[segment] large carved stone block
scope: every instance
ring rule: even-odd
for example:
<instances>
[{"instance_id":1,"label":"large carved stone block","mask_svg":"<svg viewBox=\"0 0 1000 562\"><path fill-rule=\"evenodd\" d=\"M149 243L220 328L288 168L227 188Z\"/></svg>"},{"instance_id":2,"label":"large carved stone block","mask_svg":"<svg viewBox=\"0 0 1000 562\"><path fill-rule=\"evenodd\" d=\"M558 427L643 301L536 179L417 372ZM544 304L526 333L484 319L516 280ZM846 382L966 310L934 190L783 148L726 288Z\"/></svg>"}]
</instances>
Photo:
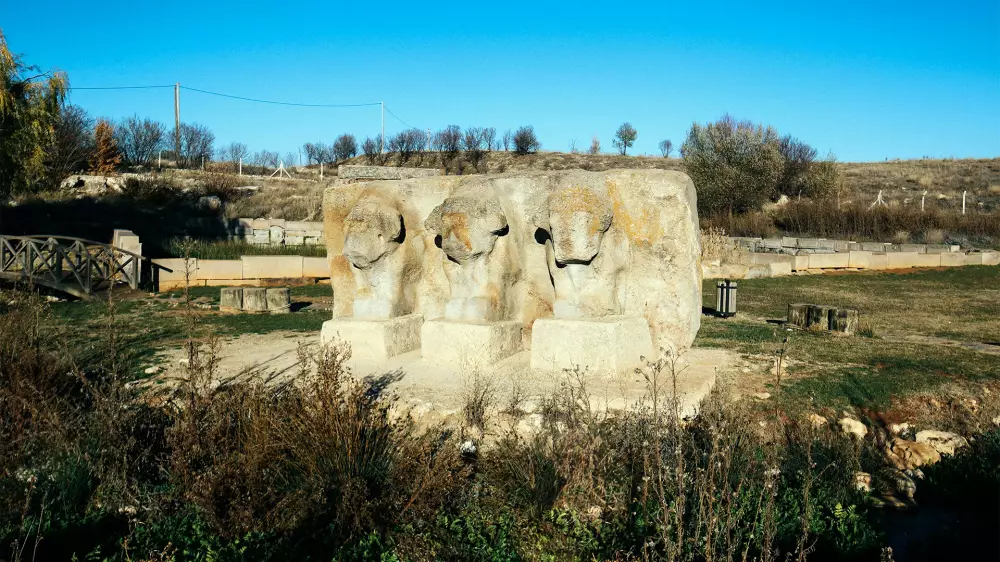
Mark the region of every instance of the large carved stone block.
<instances>
[{"instance_id":1,"label":"large carved stone block","mask_svg":"<svg viewBox=\"0 0 1000 562\"><path fill-rule=\"evenodd\" d=\"M334 319L323 323L320 342L325 345L335 341L345 342L350 345L353 356L363 360L378 362L383 362L391 358L420 348L423 319L421 315L407 315L384 320L344 319Z\"/></svg>"},{"instance_id":2,"label":"large carved stone block","mask_svg":"<svg viewBox=\"0 0 1000 562\"><path fill-rule=\"evenodd\" d=\"M517 321L477 322L459 322L444 320L433 320L425 322L421 331L422 357L430 362L451 365L457 367L489 367L521 350L522 346L522 325Z\"/></svg>"},{"instance_id":3,"label":"large carved stone block","mask_svg":"<svg viewBox=\"0 0 1000 562\"><path fill-rule=\"evenodd\" d=\"M652 357L653 347L648 323L643 318L615 316L606 316L601 318L581 319L548 318L536 320L532 331L531 352L531 365L532 369L559 370L579 368L588 372L602 374L623 372L641 365L641 357Z\"/></svg>"},{"instance_id":4,"label":"large carved stone block","mask_svg":"<svg viewBox=\"0 0 1000 562\"><path fill-rule=\"evenodd\" d=\"M500 340L515 332L523 334L520 347L555 346L579 353L617 353L610 350L578 349L572 332L556 337L554 329L586 329L611 335L593 338L593 342L617 342L617 333L630 333L644 322L653 350L663 347L678 350L690 346L700 326L701 300L700 244L694 185L684 173L658 170L615 170L603 172L564 171L482 176L448 176L338 185L324 192L324 224L334 301L333 318L386 319L412 314L434 322L450 322L473 331L490 332L481 324L515 322L520 329L506 331ZM423 358L454 356L461 329L439 329L455 337L423 340ZM597 322L593 328L550 323L548 335L537 341L532 333L557 319ZM604 318L620 318L608 325ZM494 337L477 336L484 342Z\"/></svg>"}]
</instances>

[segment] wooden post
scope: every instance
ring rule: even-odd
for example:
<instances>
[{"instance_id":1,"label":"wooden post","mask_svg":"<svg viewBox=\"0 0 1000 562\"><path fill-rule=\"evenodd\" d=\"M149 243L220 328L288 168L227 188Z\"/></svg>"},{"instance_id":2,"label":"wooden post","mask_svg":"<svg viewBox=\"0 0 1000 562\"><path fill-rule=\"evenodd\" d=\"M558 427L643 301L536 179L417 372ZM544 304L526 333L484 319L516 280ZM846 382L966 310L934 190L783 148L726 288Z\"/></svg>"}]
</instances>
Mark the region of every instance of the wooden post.
<instances>
[{"instance_id":1,"label":"wooden post","mask_svg":"<svg viewBox=\"0 0 1000 562\"><path fill-rule=\"evenodd\" d=\"M966 199L967 191L963 191L962 208L962 214L965 215L966 213Z\"/></svg>"},{"instance_id":2,"label":"wooden post","mask_svg":"<svg viewBox=\"0 0 1000 562\"><path fill-rule=\"evenodd\" d=\"M242 157L240 157L239 160L238 168L238 172L241 177L242 173Z\"/></svg>"},{"instance_id":3,"label":"wooden post","mask_svg":"<svg viewBox=\"0 0 1000 562\"><path fill-rule=\"evenodd\" d=\"M180 132L179 128L180 124L179 109L179 82L175 84L175 101L174 105L175 113L175 163L179 160L181 143Z\"/></svg>"}]
</instances>

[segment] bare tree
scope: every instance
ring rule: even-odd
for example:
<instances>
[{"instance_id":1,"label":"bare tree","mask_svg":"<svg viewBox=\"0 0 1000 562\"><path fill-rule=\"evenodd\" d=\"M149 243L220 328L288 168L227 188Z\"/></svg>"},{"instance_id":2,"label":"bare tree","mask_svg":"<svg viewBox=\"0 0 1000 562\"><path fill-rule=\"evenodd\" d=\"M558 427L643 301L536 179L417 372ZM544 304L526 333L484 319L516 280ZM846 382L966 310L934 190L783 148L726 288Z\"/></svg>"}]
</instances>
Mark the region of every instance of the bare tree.
<instances>
[{"instance_id":1,"label":"bare tree","mask_svg":"<svg viewBox=\"0 0 1000 562\"><path fill-rule=\"evenodd\" d=\"M334 160L339 162L355 156L358 151L357 142L354 136L350 134L344 134L339 137L335 141L332 149Z\"/></svg>"},{"instance_id":2,"label":"bare tree","mask_svg":"<svg viewBox=\"0 0 1000 562\"><path fill-rule=\"evenodd\" d=\"M513 136L512 132L508 129L504 134L502 138L503 148L504 151L509 151L512 144Z\"/></svg>"},{"instance_id":3,"label":"bare tree","mask_svg":"<svg viewBox=\"0 0 1000 562\"><path fill-rule=\"evenodd\" d=\"M575 139L571 139L570 144L569 142L570 153L575 154L579 153L577 146L576 140Z\"/></svg>"},{"instance_id":4,"label":"bare tree","mask_svg":"<svg viewBox=\"0 0 1000 562\"><path fill-rule=\"evenodd\" d=\"M377 135L374 137L369 137L364 140L362 144L362 149L367 165L381 165L382 158L380 153L382 145L381 135Z\"/></svg>"},{"instance_id":5,"label":"bare tree","mask_svg":"<svg viewBox=\"0 0 1000 562\"><path fill-rule=\"evenodd\" d=\"M487 139L487 134L485 129L476 127L471 127L466 129L462 142L462 145L466 154L466 158L473 167L480 172L486 154L485 153L488 146Z\"/></svg>"},{"instance_id":6,"label":"bare tree","mask_svg":"<svg viewBox=\"0 0 1000 562\"><path fill-rule=\"evenodd\" d=\"M312 164L315 160L317 164L320 161L318 148L315 144L306 142L302 147L302 151L306 154L306 165Z\"/></svg>"},{"instance_id":7,"label":"bare tree","mask_svg":"<svg viewBox=\"0 0 1000 562\"><path fill-rule=\"evenodd\" d=\"M497 133L494 127L483 128L483 135L486 151L493 151L497 141Z\"/></svg>"},{"instance_id":8,"label":"bare tree","mask_svg":"<svg viewBox=\"0 0 1000 562\"><path fill-rule=\"evenodd\" d=\"M517 129L513 136L513 144L515 153L519 155L523 155L536 152L540 149L540 144L534 131L533 126L522 126Z\"/></svg>"},{"instance_id":9,"label":"bare tree","mask_svg":"<svg viewBox=\"0 0 1000 562\"><path fill-rule=\"evenodd\" d=\"M620 152L623 156L627 154L627 149L632 147L637 137L637 130L629 123L625 121L618 129L615 134L613 144Z\"/></svg>"},{"instance_id":10,"label":"bare tree","mask_svg":"<svg viewBox=\"0 0 1000 562\"><path fill-rule=\"evenodd\" d=\"M434 139L434 144L444 157L449 160L455 157L461 148L463 142L461 128L456 125L450 125L443 130L436 133Z\"/></svg>"},{"instance_id":11,"label":"bare tree","mask_svg":"<svg viewBox=\"0 0 1000 562\"><path fill-rule=\"evenodd\" d=\"M149 165L157 151L161 146L165 136L166 129L162 124L147 118L141 119L137 116L133 116L124 119L115 125L114 137L125 164L132 165Z\"/></svg>"},{"instance_id":12,"label":"bare tree","mask_svg":"<svg viewBox=\"0 0 1000 562\"><path fill-rule=\"evenodd\" d=\"M658 145L662 156L665 158L669 157L673 149L672 141L668 140L662 140Z\"/></svg>"},{"instance_id":13,"label":"bare tree","mask_svg":"<svg viewBox=\"0 0 1000 562\"><path fill-rule=\"evenodd\" d=\"M418 129L410 129L401 132L391 138L388 143L388 149L390 153L397 153L399 160L399 164L402 165L409 161L414 154L423 150L424 140L424 134Z\"/></svg>"},{"instance_id":14,"label":"bare tree","mask_svg":"<svg viewBox=\"0 0 1000 562\"><path fill-rule=\"evenodd\" d=\"M247 161L250 153L246 144L236 142L232 142L229 146L224 149L225 155L225 159L231 162L235 163L243 161Z\"/></svg>"},{"instance_id":15,"label":"bare tree","mask_svg":"<svg viewBox=\"0 0 1000 562\"><path fill-rule=\"evenodd\" d=\"M299 165L299 159L300 157L298 152L292 152L288 151L285 155L282 161L285 165L286 168L288 168Z\"/></svg>"},{"instance_id":16,"label":"bare tree","mask_svg":"<svg viewBox=\"0 0 1000 562\"><path fill-rule=\"evenodd\" d=\"M179 167L190 168L200 166L203 160L210 161L213 153L214 134L206 127L202 125L181 123L180 128L181 151L177 158Z\"/></svg>"},{"instance_id":17,"label":"bare tree","mask_svg":"<svg viewBox=\"0 0 1000 562\"><path fill-rule=\"evenodd\" d=\"M596 155L600 154L601 150L601 145L599 139L595 136L593 136L591 144L589 150L589 154Z\"/></svg>"},{"instance_id":18,"label":"bare tree","mask_svg":"<svg viewBox=\"0 0 1000 562\"><path fill-rule=\"evenodd\" d=\"M71 173L86 170L95 147L93 133L95 122L83 108L73 105L66 105L61 109L58 120L55 122L53 139L49 149L46 153L46 163L47 173L57 181L61 180Z\"/></svg>"},{"instance_id":19,"label":"bare tree","mask_svg":"<svg viewBox=\"0 0 1000 562\"><path fill-rule=\"evenodd\" d=\"M277 152L265 150L261 150L254 154L251 160L254 165L263 168L277 168L279 161L279 155Z\"/></svg>"}]
</instances>

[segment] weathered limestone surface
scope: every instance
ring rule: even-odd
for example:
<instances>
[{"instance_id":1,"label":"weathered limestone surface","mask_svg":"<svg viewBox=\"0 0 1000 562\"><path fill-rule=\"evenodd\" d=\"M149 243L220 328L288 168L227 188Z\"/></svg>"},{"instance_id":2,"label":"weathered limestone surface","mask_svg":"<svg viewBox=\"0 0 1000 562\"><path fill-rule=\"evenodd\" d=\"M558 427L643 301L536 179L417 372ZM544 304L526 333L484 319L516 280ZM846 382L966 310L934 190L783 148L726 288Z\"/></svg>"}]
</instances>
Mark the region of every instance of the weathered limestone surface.
<instances>
[{"instance_id":1,"label":"weathered limestone surface","mask_svg":"<svg viewBox=\"0 0 1000 562\"><path fill-rule=\"evenodd\" d=\"M243 305L243 288L237 287L227 287L220 290L220 309L234 311L238 311L242 309Z\"/></svg>"},{"instance_id":2,"label":"weathered limestone surface","mask_svg":"<svg viewBox=\"0 0 1000 562\"><path fill-rule=\"evenodd\" d=\"M522 324L518 321L468 322L445 320L430 320L424 322L421 331L421 344L423 357L437 363L443 363L470 368L489 367L521 350L522 346Z\"/></svg>"},{"instance_id":3,"label":"weathered limestone surface","mask_svg":"<svg viewBox=\"0 0 1000 562\"><path fill-rule=\"evenodd\" d=\"M536 320L532 335L531 350L531 367L536 369L557 370L585 368L590 372L621 372L641 365L641 357L653 358L653 347L648 326L641 317L606 316L598 319L579 320L575 319L544 318Z\"/></svg>"},{"instance_id":4,"label":"weathered limestone surface","mask_svg":"<svg viewBox=\"0 0 1000 562\"><path fill-rule=\"evenodd\" d=\"M291 308L291 302L290 289L286 287L281 288L267 288L266 292L267 310L272 313L289 313Z\"/></svg>"},{"instance_id":5,"label":"weathered limestone surface","mask_svg":"<svg viewBox=\"0 0 1000 562\"><path fill-rule=\"evenodd\" d=\"M374 361L385 361L390 358L421 348L421 327L424 319L419 315L405 315L386 320L371 320L343 318L324 322L321 333L321 343L326 344L336 340L348 343L351 347L352 355L364 357Z\"/></svg>"},{"instance_id":6,"label":"weathered limestone surface","mask_svg":"<svg viewBox=\"0 0 1000 562\"><path fill-rule=\"evenodd\" d=\"M532 330L538 319L559 318L586 320L619 317L641 319L648 328L652 348L689 348L700 326L701 275L695 189L684 173L658 170L616 170L604 172L563 171L489 176L451 176L335 185L324 192L324 225L334 298L333 315L337 322L347 318L387 319L412 314L429 321L477 324L516 322L520 327L522 348L532 346ZM612 340L598 346L609 354ZM423 357L428 357L429 343L423 341Z\"/></svg>"},{"instance_id":7,"label":"weathered limestone surface","mask_svg":"<svg viewBox=\"0 0 1000 562\"><path fill-rule=\"evenodd\" d=\"M267 311L267 306L266 289L257 287L247 287L243 289L243 310L248 311Z\"/></svg>"}]
</instances>

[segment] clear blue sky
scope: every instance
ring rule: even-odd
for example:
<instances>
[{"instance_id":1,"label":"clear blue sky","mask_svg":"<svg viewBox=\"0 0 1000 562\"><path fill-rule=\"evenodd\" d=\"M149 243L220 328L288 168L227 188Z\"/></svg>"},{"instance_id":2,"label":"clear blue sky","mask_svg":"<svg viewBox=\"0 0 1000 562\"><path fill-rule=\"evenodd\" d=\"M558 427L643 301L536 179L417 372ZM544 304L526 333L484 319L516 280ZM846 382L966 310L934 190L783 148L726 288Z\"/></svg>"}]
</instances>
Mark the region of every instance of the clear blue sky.
<instances>
[{"instance_id":1,"label":"clear blue sky","mask_svg":"<svg viewBox=\"0 0 1000 562\"><path fill-rule=\"evenodd\" d=\"M572 139L583 150L595 134L610 151L613 132L622 121L629 121L640 131L634 152L655 154L658 141L669 137L679 147L691 123L716 119L724 113L773 125L847 161L893 158L1000 156L1000 3L996 0L941 2L908 1L772 2L648 2L561 3L387 2L263 2L106 0L96 10L91 2L0 0L0 23L12 49L36 65L66 70L73 86L172 84L258 98L311 103L345 103L381 101L406 122L422 129L448 126L495 126L500 130L533 124L545 149L567 151ZM285 153L308 141L331 142L341 131L373 136L379 129L379 108L315 109L265 106L182 91L181 119L212 127L220 145L235 140ZM74 91L70 99L96 115L116 118L135 113L172 123L172 89L136 91ZM387 134L405 127L387 115Z\"/></svg>"}]
</instances>

